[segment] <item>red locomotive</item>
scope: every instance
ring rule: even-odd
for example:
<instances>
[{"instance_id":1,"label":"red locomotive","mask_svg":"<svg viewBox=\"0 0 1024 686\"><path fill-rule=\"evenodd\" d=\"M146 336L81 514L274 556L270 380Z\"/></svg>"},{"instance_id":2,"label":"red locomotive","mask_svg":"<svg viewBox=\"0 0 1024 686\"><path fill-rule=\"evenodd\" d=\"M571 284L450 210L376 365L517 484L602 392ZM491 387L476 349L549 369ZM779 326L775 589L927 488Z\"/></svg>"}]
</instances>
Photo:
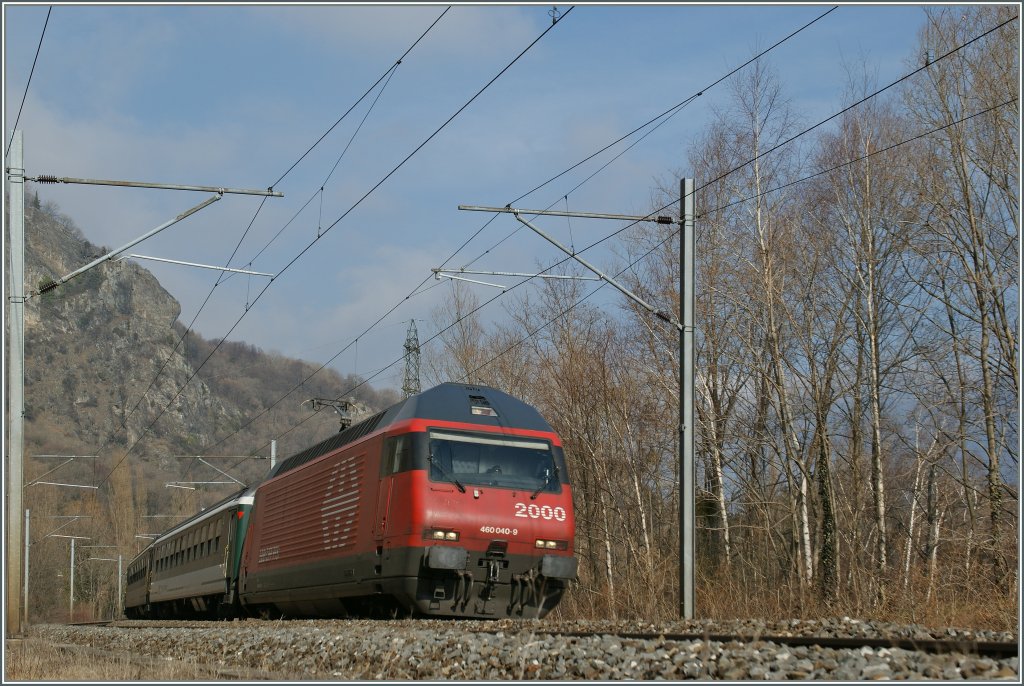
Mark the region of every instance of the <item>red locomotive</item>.
<instances>
[{"instance_id":1,"label":"red locomotive","mask_svg":"<svg viewBox=\"0 0 1024 686\"><path fill-rule=\"evenodd\" d=\"M411 397L280 463L259 486L244 493L253 498L239 566L223 568L225 585L221 607L263 616L338 616L379 613L487 618L517 616L542 617L559 602L570 580L576 577L572 496L560 440L534 408L496 389L447 383ZM151 614L135 608L139 616Z\"/></svg>"}]
</instances>

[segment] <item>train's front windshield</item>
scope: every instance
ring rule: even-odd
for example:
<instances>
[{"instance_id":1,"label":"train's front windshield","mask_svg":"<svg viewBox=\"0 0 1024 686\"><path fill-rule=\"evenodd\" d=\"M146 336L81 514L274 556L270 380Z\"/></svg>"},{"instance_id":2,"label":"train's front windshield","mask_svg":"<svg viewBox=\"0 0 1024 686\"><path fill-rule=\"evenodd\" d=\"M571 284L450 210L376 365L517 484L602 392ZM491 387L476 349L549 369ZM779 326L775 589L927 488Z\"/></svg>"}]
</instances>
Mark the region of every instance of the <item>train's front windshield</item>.
<instances>
[{"instance_id":1,"label":"train's front windshield","mask_svg":"<svg viewBox=\"0 0 1024 686\"><path fill-rule=\"evenodd\" d=\"M560 480L549 442L524 438L501 438L445 431L430 431L429 452L430 477L432 481L523 489L538 492L560 492Z\"/></svg>"}]
</instances>

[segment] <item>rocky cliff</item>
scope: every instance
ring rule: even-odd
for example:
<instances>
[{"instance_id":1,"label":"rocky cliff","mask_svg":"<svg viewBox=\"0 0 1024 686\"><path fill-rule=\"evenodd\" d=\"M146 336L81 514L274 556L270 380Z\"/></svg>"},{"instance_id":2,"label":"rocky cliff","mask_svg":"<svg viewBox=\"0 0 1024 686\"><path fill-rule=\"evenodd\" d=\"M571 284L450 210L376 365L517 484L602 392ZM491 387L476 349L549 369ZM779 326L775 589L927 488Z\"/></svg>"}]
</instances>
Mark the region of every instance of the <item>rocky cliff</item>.
<instances>
[{"instance_id":1,"label":"rocky cliff","mask_svg":"<svg viewBox=\"0 0 1024 686\"><path fill-rule=\"evenodd\" d=\"M337 418L328 412L311 418L306 397L339 397L358 381L327 369L303 385L302 397L294 396L223 443L217 443L243 425L316 369L316 365L265 352L245 343L225 342L205 369L194 368L216 345L191 332L182 342L184 327L178 321L180 305L147 270L129 261L109 261L57 288L29 299L26 306L26 454L99 455L98 466L64 475L89 482L128 452L130 462L143 468L139 476L145 480L180 479L183 460L175 456L201 454L214 443L213 453L246 455L304 419L310 419L281 439L278 455L284 456L337 431ZM52 204L41 205L31 195L26 208L26 284L30 292L109 251L88 242L79 229ZM397 400L397 393L364 387L355 393L357 418ZM26 463L26 481L54 462ZM240 466L253 479L267 464Z\"/></svg>"}]
</instances>

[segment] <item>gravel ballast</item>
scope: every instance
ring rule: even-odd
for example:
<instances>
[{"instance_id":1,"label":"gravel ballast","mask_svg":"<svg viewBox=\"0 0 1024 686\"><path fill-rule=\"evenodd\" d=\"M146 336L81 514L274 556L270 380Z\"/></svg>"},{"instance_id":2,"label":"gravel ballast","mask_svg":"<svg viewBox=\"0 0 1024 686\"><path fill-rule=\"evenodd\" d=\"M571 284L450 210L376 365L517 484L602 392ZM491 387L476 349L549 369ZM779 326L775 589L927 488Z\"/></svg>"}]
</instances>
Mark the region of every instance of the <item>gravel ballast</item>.
<instances>
[{"instance_id":1,"label":"gravel ballast","mask_svg":"<svg viewBox=\"0 0 1024 686\"><path fill-rule=\"evenodd\" d=\"M81 646L226 668L257 670L296 680L450 679L475 680L581 679L585 680L782 679L876 680L881 679L970 679L1019 681L1019 658L997 659L953 653L935 654L892 648L831 649L814 646L786 646L759 640L741 642L648 640L618 637L615 633L694 634L740 634L746 636L826 636L858 638L960 639L974 641L1017 641L1012 633L927 628L844 618L818 621L762 622L758 621L638 623L611 622L388 620L307 620L208 622L162 622L122 621L113 626L35 625L28 635L56 644ZM549 635L549 631L580 632L608 632L586 637Z\"/></svg>"}]
</instances>

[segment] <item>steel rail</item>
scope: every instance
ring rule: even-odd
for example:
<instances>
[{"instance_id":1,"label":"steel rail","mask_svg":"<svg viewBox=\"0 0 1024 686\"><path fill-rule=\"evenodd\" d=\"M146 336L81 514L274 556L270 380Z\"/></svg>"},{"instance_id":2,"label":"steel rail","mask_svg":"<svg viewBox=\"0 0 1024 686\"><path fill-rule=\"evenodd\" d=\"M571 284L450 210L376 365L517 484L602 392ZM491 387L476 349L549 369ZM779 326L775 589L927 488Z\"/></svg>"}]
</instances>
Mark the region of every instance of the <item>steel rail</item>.
<instances>
[{"instance_id":1,"label":"steel rail","mask_svg":"<svg viewBox=\"0 0 1024 686\"><path fill-rule=\"evenodd\" d=\"M661 640L668 642L702 641L728 643L734 642L743 643L763 642L791 646L813 646L838 649L873 648L901 649L910 651L930 653L960 653L999 658L1018 657L1019 647L1017 642L983 641L963 638L945 639L925 639L869 637L794 636L686 633L641 633L629 632L540 630L533 633L569 637L586 638L598 636L613 636L624 639L641 640Z\"/></svg>"},{"instance_id":2,"label":"steel rail","mask_svg":"<svg viewBox=\"0 0 1024 686\"><path fill-rule=\"evenodd\" d=\"M761 634L680 633L660 632L621 632L600 630L588 631L567 631L555 629L546 630L538 628L527 630L534 635L546 635L573 638L590 638L602 636L612 636L627 640L635 640L671 642L688 642L697 641L726 643L771 643L795 647L815 647L835 649L878 648L903 650L936 654L959 653L1001 659L1017 657L1019 653L1019 643L1008 641L982 641L966 638L928 639L873 637L841 637L804 635L792 636ZM127 620L111 620L99 622L83 622L68 624L72 626L97 625L111 625L122 629L143 628L155 628L163 626L160 620L133 620L133 624L121 624ZM488 634L509 633L508 626L502 628L488 629L470 629L469 633ZM183 628L180 620L166 624L167 628ZM204 627L213 623L197 621L196 625Z\"/></svg>"}]
</instances>

